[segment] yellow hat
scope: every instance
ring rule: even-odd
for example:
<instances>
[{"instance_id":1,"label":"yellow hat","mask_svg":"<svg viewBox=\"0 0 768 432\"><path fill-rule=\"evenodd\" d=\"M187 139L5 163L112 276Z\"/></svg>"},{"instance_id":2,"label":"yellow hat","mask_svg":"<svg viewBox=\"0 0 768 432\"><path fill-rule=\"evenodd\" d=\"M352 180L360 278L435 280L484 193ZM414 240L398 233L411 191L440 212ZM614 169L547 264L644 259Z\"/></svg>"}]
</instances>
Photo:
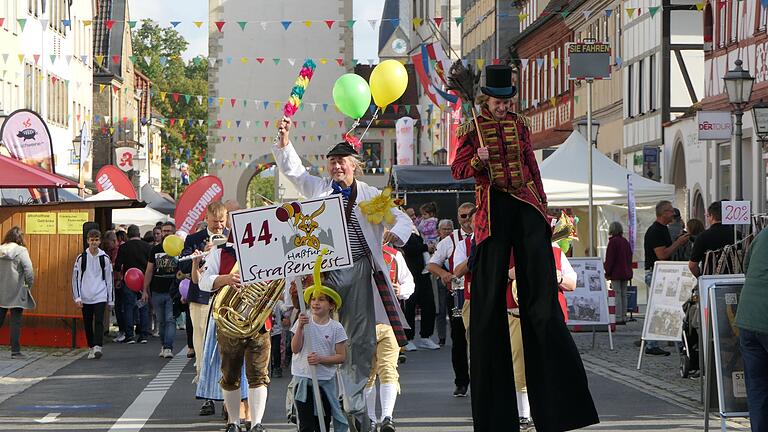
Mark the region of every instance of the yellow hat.
<instances>
[{"instance_id":1,"label":"yellow hat","mask_svg":"<svg viewBox=\"0 0 768 432\"><path fill-rule=\"evenodd\" d=\"M313 270L314 284L304 290L304 297L305 303L309 304L313 295L318 294L323 294L332 299L335 304L337 310L341 308L342 300L339 294L334 289L321 285L320 271L323 257L328 251L327 249L323 249L317 259Z\"/></svg>"}]
</instances>

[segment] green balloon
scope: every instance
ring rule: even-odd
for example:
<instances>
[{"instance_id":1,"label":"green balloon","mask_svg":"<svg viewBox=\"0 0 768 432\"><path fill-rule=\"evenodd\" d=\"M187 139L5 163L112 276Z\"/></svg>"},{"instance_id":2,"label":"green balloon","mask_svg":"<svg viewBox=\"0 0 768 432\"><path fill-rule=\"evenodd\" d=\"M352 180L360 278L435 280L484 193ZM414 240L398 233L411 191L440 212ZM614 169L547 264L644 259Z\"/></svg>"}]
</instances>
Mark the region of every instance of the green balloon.
<instances>
[{"instance_id":1,"label":"green balloon","mask_svg":"<svg viewBox=\"0 0 768 432\"><path fill-rule=\"evenodd\" d=\"M353 73L347 73L338 78L335 83L333 89L333 97L335 104L340 111L351 118L358 119L364 115L370 106L371 100L371 93L370 88L365 79L358 75Z\"/></svg>"}]
</instances>

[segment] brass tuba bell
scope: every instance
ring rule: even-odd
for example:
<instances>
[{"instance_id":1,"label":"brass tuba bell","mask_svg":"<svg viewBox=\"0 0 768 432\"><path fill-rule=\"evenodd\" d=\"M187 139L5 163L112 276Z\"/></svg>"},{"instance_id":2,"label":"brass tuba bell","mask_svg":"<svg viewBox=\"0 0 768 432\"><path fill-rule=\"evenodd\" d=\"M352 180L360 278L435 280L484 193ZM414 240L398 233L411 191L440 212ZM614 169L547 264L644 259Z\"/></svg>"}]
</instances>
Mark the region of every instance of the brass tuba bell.
<instances>
[{"instance_id":1,"label":"brass tuba bell","mask_svg":"<svg viewBox=\"0 0 768 432\"><path fill-rule=\"evenodd\" d=\"M240 339L252 337L260 330L270 315L275 304L282 297L285 284L284 278L267 282L257 282L245 285L239 290L228 285L220 289L215 296L212 308L213 317L219 330L229 337Z\"/></svg>"}]
</instances>

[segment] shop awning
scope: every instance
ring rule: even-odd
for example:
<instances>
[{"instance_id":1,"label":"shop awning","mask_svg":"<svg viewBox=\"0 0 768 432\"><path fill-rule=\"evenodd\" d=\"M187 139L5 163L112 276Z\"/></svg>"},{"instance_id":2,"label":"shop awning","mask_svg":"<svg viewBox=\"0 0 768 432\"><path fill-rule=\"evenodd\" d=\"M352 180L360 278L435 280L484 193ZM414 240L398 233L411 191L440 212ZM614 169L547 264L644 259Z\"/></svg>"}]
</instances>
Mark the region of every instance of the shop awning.
<instances>
[{"instance_id":1,"label":"shop awning","mask_svg":"<svg viewBox=\"0 0 768 432\"><path fill-rule=\"evenodd\" d=\"M25 164L9 157L0 156L0 188L78 188L77 183L73 182L66 178Z\"/></svg>"}]
</instances>

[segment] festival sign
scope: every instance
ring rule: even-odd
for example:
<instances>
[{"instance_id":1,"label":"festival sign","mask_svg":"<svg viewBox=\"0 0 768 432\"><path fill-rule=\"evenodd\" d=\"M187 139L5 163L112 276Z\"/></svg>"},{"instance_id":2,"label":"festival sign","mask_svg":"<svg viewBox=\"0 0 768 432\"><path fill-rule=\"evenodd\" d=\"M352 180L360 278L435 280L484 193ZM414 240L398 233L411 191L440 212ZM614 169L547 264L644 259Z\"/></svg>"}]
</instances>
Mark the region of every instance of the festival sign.
<instances>
[{"instance_id":1,"label":"festival sign","mask_svg":"<svg viewBox=\"0 0 768 432\"><path fill-rule=\"evenodd\" d=\"M86 212L62 212L58 214L58 234L71 234L82 235L83 231L83 225L89 220L89 214Z\"/></svg>"},{"instance_id":2,"label":"festival sign","mask_svg":"<svg viewBox=\"0 0 768 432\"><path fill-rule=\"evenodd\" d=\"M98 192L112 189L125 196L130 199L137 199L137 194L130 179L121 171L116 167L112 165L105 165L97 173L95 182L97 187Z\"/></svg>"},{"instance_id":3,"label":"festival sign","mask_svg":"<svg viewBox=\"0 0 768 432\"><path fill-rule=\"evenodd\" d=\"M328 250L322 261L322 272L352 267L351 253L343 204L340 195L334 196L237 211L231 213L231 224L236 253L241 270L241 279L243 283L250 283L303 275L312 273L315 260L322 250Z\"/></svg>"},{"instance_id":4,"label":"festival sign","mask_svg":"<svg viewBox=\"0 0 768 432\"><path fill-rule=\"evenodd\" d=\"M57 234L57 218L56 213L48 212L30 212L25 214L25 226L24 230L26 234Z\"/></svg>"},{"instance_id":5,"label":"festival sign","mask_svg":"<svg viewBox=\"0 0 768 432\"><path fill-rule=\"evenodd\" d=\"M23 109L15 111L8 116L0 127L0 139L12 157L28 165L53 173L55 172L55 167L51 136L46 124L40 115L30 110ZM55 200L55 190L51 190L51 194L46 189L29 189L32 197L46 203Z\"/></svg>"},{"instance_id":6,"label":"festival sign","mask_svg":"<svg viewBox=\"0 0 768 432\"><path fill-rule=\"evenodd\" d=\"M208 205L213 202L222 200L223 194L223 185L221 181L218 177L209 175L200 178L189 186L186 189L178 201L175 213L175 219L177 222L177 229L189 233L193 233L195 227L205 216L205 212Z\"/></svg>"}]
</instances>

